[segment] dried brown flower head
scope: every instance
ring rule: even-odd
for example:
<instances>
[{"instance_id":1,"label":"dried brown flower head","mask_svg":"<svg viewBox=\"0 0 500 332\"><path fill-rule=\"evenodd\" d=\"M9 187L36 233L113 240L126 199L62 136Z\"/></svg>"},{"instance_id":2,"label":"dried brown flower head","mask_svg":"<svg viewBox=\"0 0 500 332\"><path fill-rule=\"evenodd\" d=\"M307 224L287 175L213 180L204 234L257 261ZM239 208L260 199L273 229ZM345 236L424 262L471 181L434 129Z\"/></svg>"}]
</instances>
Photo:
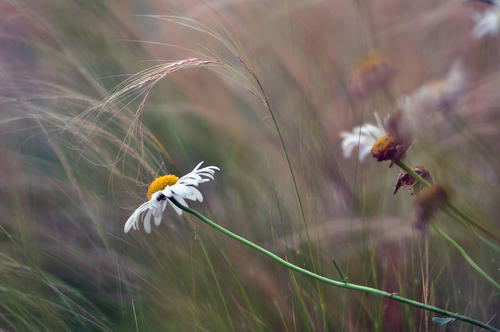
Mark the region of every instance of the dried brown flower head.
<instances>
[{"instance_id":1,"label":"dried brown flower head","mask_svg":"<svg viewBox=\"0 0 500 332\"><path fill-rule=\"evenodd\" d=\"M390 135L385 135L378 139L374 144L371 151L373 157L379 161L391 160L389 167L391 167L393 163L398 161L403 158L410 144L409 142L398 137Z\"/></svg>"},{"instance_id":2,"label":"dried brown flower head","mask_svg":"<svg viewBox=\"0 0 500 332\"><path fill-rule=\"evenodd\" d=\"M374 51L367 54L359 63L352 73L349 88L350 93L354 96L360 98L365 98L380 86L388 84L393 78L395 76L396 70L388 57L383 53L378 51Z\"/></svg>"},{"instance_id":3,"label":"dried brown flower head","mask_svg":"<svg viewBox=\"0 0 500 332\"><path fill-rule=\"evenodd\" d=\"M438 210L446 204L449 199L449 195L443 184L439 183L424 190L420 193L416 199L417 213L416 227L420 229L424 228L430 219L436 212Z\"/></svg>"},{"instance_id":4,"label":"dried brown flower head","mask_svg":"<svg viewBox=\"0 0 500 332\"><path fill-rule=\"evenodd\" d=\"M394 188L393 195L395 195L399 190L402 187L408 191L413 196L415 192L419 193L423 186L405 171L401 171L397 179L396 184ZM431 183L433 182L432 178L427 170L422 166L412 166L412 169L419 175L426 180Z\"/></svg>"}]
</instances>

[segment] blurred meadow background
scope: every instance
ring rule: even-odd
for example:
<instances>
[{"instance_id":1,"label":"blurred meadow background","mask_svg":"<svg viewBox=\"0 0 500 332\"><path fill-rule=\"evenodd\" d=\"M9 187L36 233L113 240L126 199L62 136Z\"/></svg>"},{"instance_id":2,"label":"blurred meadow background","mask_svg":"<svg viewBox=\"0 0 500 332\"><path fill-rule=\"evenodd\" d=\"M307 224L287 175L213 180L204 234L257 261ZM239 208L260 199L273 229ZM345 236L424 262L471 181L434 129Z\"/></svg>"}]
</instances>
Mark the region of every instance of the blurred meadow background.
<instances>
[{"instance_id":1,"label":"blurred meadow background","mask_svg":"<svg viewBox=\"0 0 500 332\"><path fill-rule=\"evenodd\" d=\"M137 206L146 201L147 186L155 177L170 173L183 176L200 161L222 168L213 181L200 187L206 201L189 205L236 233L259 244L298 265L334 279L340 279L331 259L335 258L351 282L375 287L500 326L498 292L464 261L461 255L431 229L416 230L413 198L405 192L392 195L399 169L368 157L360 163L356 149L350 159L343 156L340 133L366 122L375 123L374 111L383 117L395 110L403 96L412 96L424 84L447 76L456 61L461 61L463 78L445 113L431 110L417 113L407 161L412 165L424 165L436 181L447 183L457 205L495 230L500 226L500 154L499 38L492 36L473 38L474 14L491 9L487 4L447 0L403 1L205 0L45 1L0 1L0 331L64 330L297 331L410 331L425 330L470 331L472 326L456 321L443 327L431 321L433 314L383 298L321 284L290 271L249 248L214 231L188 214L178 217L170 206L150 235L142 231L123 232L124 223ZM432 219L448 232L494 280L500 280L499 254L472 236L469 230L441 212ZM386 75L365 84L362 76L367 57L379 59ZM266 94L281 132L297 184L296 192L274 121L261 99L259 82ZM139 84L163 73L152 85ZM168 66L172 61L199 58ZM254 71L258 82L244 66Z\"/></svg>"}]
</instances>

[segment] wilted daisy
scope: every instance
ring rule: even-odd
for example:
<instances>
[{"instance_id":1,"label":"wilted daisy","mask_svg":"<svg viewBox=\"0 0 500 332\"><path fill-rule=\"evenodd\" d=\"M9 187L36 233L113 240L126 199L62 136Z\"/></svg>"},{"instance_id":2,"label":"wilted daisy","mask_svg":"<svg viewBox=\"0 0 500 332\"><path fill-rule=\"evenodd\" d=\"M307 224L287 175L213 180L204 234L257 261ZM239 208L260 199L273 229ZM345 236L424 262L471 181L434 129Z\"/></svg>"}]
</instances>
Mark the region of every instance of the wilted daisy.
<instances>
[{"instance_id":1,"label":"wilted daisy","mask_svg":"<svg viewBox=\"0 0 500 332\"><path fill-rule=\"evenodd\" d=\"M393 79L396 73L396 69L389 58L383 53L378 51L374 51L367 54L358 64L352 73L349 85L349 91L354 97L361 98L365 98L375 91L377 88L388 85Z\"/></svg>"},{"instance_id":2,"label":"wilted daisy","mask_svg":"<svg viewBox=\"0 0 500 332\"><path fill-rule=\"evenodd\" d=\"M351 132L341 132L340 135L343 139L341 145L343 151L344 157L349 158L352 154L352 152L357 146L359 159L361 162L369 155L373 145L378 139L386 134L384 127L377 113L374 113L376 120L376 125L370 123L366 123L360 126L354 127Z\"/></svg>"},{"instance_id":3,"label":"wilted daisy","mask_svg":"<svg viewBox=\"0 0 500 332\"><path fill-rule=\"evenodd\" d=\"M455 106L458 100L460 93L464 91L466 84L466 77L465 68L461 60L457 60L452 65L446 76L442 78L429 81L416 90L408 101L414 108L417 113L436 110L447 111Z\"/></svg>"},{"instance_id":4,"label":"wilted daisy","mask_svg":"<svg viewBox=\"0 0 500 332\"><path fill-rule=\"evenodd\" d=\"M180 204L187 207L186 199L202 202L203 198L202 194L196 187L201 183L207 182L214 179L213 175L219 168L215 166L211 166L200 168L202 161L189 173L179 178L174 175L167 175L156 178L148 187L147 195L148 201L139 206L129 218L124 227L125 234L132 228L137 230L140 221L143 220L146 233L151 233L151 218L153 217L156 226L160 225L162 219L162 215L169 203L180 216L183 211L170 200L174 199Z\"/></svg>"}]
</instances>

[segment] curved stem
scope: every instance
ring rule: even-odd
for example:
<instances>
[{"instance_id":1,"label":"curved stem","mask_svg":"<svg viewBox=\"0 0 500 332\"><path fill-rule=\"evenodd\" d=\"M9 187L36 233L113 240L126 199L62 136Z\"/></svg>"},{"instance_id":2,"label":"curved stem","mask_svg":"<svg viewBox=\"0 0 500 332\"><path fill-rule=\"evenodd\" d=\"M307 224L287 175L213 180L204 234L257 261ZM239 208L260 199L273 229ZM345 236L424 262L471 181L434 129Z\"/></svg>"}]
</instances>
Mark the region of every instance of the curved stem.
<instances>
[{"instance_id":1,"label":"curved stem","mask_svg":"<svg viewBox=\"0 0 500 332\"><path fill-rule=\"evenodd\" d=\"M500 290L500 285L483 270L476 264L462 247L454 240L449 236L434 223L431 223L434 229L453 246L454 246L469 264L479 273L491 283L499 290Z\"/></svg>"},{"instance_id":2,"label":"curved stem","mask_svg":"<svg viewBox=\"0 0 500 332\"><path fill-rule=\"evenodd\" d=\"M397 293L391 293L374 288L369 287L346 282L342 282L327 278L295 265L287 261L275 254L244 238L228 230L214 222L197 211L180 204L173 198L169 198L176 206L193 215L205 223L226 235L256 250L272 259L290 269L308 276L316 280L335 286L343 288L361 291L385 297L397 301L440 314L449 317L454 318L491 331L500 331L499 329L482 322L469 317L453 313L443 309L416 301L397 295Z\"/></svg>"},{"instance_id":3,"label":"curved stem","mask_svg":"<svg viewBox=\"0 0 500 332\"><path fill-rule=\"evenodd\" d=\"M446 204L446 208L443 209L445 213L449 215L451 218L456 220L463 224L468 224L473 226L477 228L497 241L499 241L499 237L487 229L482 225L456 207L453 203L447 202ZM395 164L408 173L410 176L423 185L427 187L431 187L431 183L430 183L417 173L403 161L400 160L395 162ZM496 246L495 243L491 245ZM484 240L489 241L486 239L481 239ZM451 211L455 214L449 212Z\"/></svg>"},{"instance_id":4,"label":"curved stem","mask_svg":"<svg viewBox=\"0 0 500 332\"><path fill-rule=\"evenodd\" d=\"M500 285L491 277L476 263L474 261L461 246L440 228L434 223L432 223L433 228L461 254L470 266L485 278L489 282L499 290L500 290ZM480 225L472 219L463 213L451 203L448 202L442 209L447 215L461 223L468 228L469 224L467 223L471 223L483 231L491 235L486 229L479 227ZM417 181L429 188L431 184L417 173L410 167L400 160L395 163L404 170ZM478 236L481 240L492 247L498 252L498 246L491 242L474 231L472 232ZM460 219L461 216L464 220Z\"/></svg>"}]
</instances>

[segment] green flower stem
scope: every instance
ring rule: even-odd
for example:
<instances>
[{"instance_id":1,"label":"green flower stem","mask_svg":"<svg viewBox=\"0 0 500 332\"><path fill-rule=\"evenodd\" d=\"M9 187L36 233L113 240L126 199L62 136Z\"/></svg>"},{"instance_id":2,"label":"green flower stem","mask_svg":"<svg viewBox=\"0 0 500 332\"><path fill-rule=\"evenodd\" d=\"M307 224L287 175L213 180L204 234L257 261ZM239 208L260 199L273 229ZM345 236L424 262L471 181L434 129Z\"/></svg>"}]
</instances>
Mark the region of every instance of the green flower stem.
<instances>
[{"instance_id":1,"label":"green flower stem","mask_svg":"<svg viewBox=\"0 0 500 332\"><path fill-rule=\"evenodd\" d=\"M479 273L491 283L499 290L500 290L500 285L492 278L485 272L475 263L461 246L454 240L450 237L443 231L434 223L431 223L434 229L453 246L457 249L467 262Z\"/></svg>"},{"instance_id":2,"label":"green flower stem","mask_svg":"<svg viewBox=\"0 0 500 332\"><path fill-rule=\"evenodd\" d=\"M500 290L500 284L498 283L491 277L476 263L472 259L461 246L441 229L434 223L432 223L433 228L460 253L469 264L474 269L499 290ZM432 185L418 174L411 168L402 161L400 160L395 163L404 170L417 181L427 187ZM465 214L456 212L458 209L454 207L451 203L447 203L443 210L447 215L463 224L467 227L467 221L463 221L459 218ZM498 251L497 246L486 239L479 234L473 232L481 239L494 248ZM474 222L473 225L477 227L478 224ZM481 230L486 231L485 229L481 228Z\"/></svg>"},{"instance_id":3,"label":"green flower stem","mask_svg":"<svg viewBox=\"0 0 500 332\"><path fill-rule=\"evenodd\" d=\"M499 241L498 235L494 234L487 229L478 222L463 212L452 203L447 201L446 207L449 209L443 209L445 213L449 215L453 219L457 220L463 224L468 224L473 226L479 229L490 236L497 241ZM394 163L405 171L417 181L423 185L430 188L432 184L426 180L417 173L403 161L399 160ZM450 214L450 211L455 212Z\"/></svg>"},{"instance_id":4,"label":"green flower stem","mask_svg":"<svg viewBox=\"0 0 500 332\"><path fill-rule=\"evenodd\" d=\"M205 223L226 235L250 247L271 258L281 264L290 269L308 276L316 280L338 287L366 292L385 297L397 301L440 314L449 317L457 319L488 330L500 332L500 330L492 326L469 317L453 313L443 309L399 296L395 293L391 293L377 289L346 282L342 282L327 278L295 265L287 261L273 253L246 239L224 228L201 214L197 211L179 204L175 199L169 198L174 204L183 210L193 215Z\"/></svg>"}]
</instances>

